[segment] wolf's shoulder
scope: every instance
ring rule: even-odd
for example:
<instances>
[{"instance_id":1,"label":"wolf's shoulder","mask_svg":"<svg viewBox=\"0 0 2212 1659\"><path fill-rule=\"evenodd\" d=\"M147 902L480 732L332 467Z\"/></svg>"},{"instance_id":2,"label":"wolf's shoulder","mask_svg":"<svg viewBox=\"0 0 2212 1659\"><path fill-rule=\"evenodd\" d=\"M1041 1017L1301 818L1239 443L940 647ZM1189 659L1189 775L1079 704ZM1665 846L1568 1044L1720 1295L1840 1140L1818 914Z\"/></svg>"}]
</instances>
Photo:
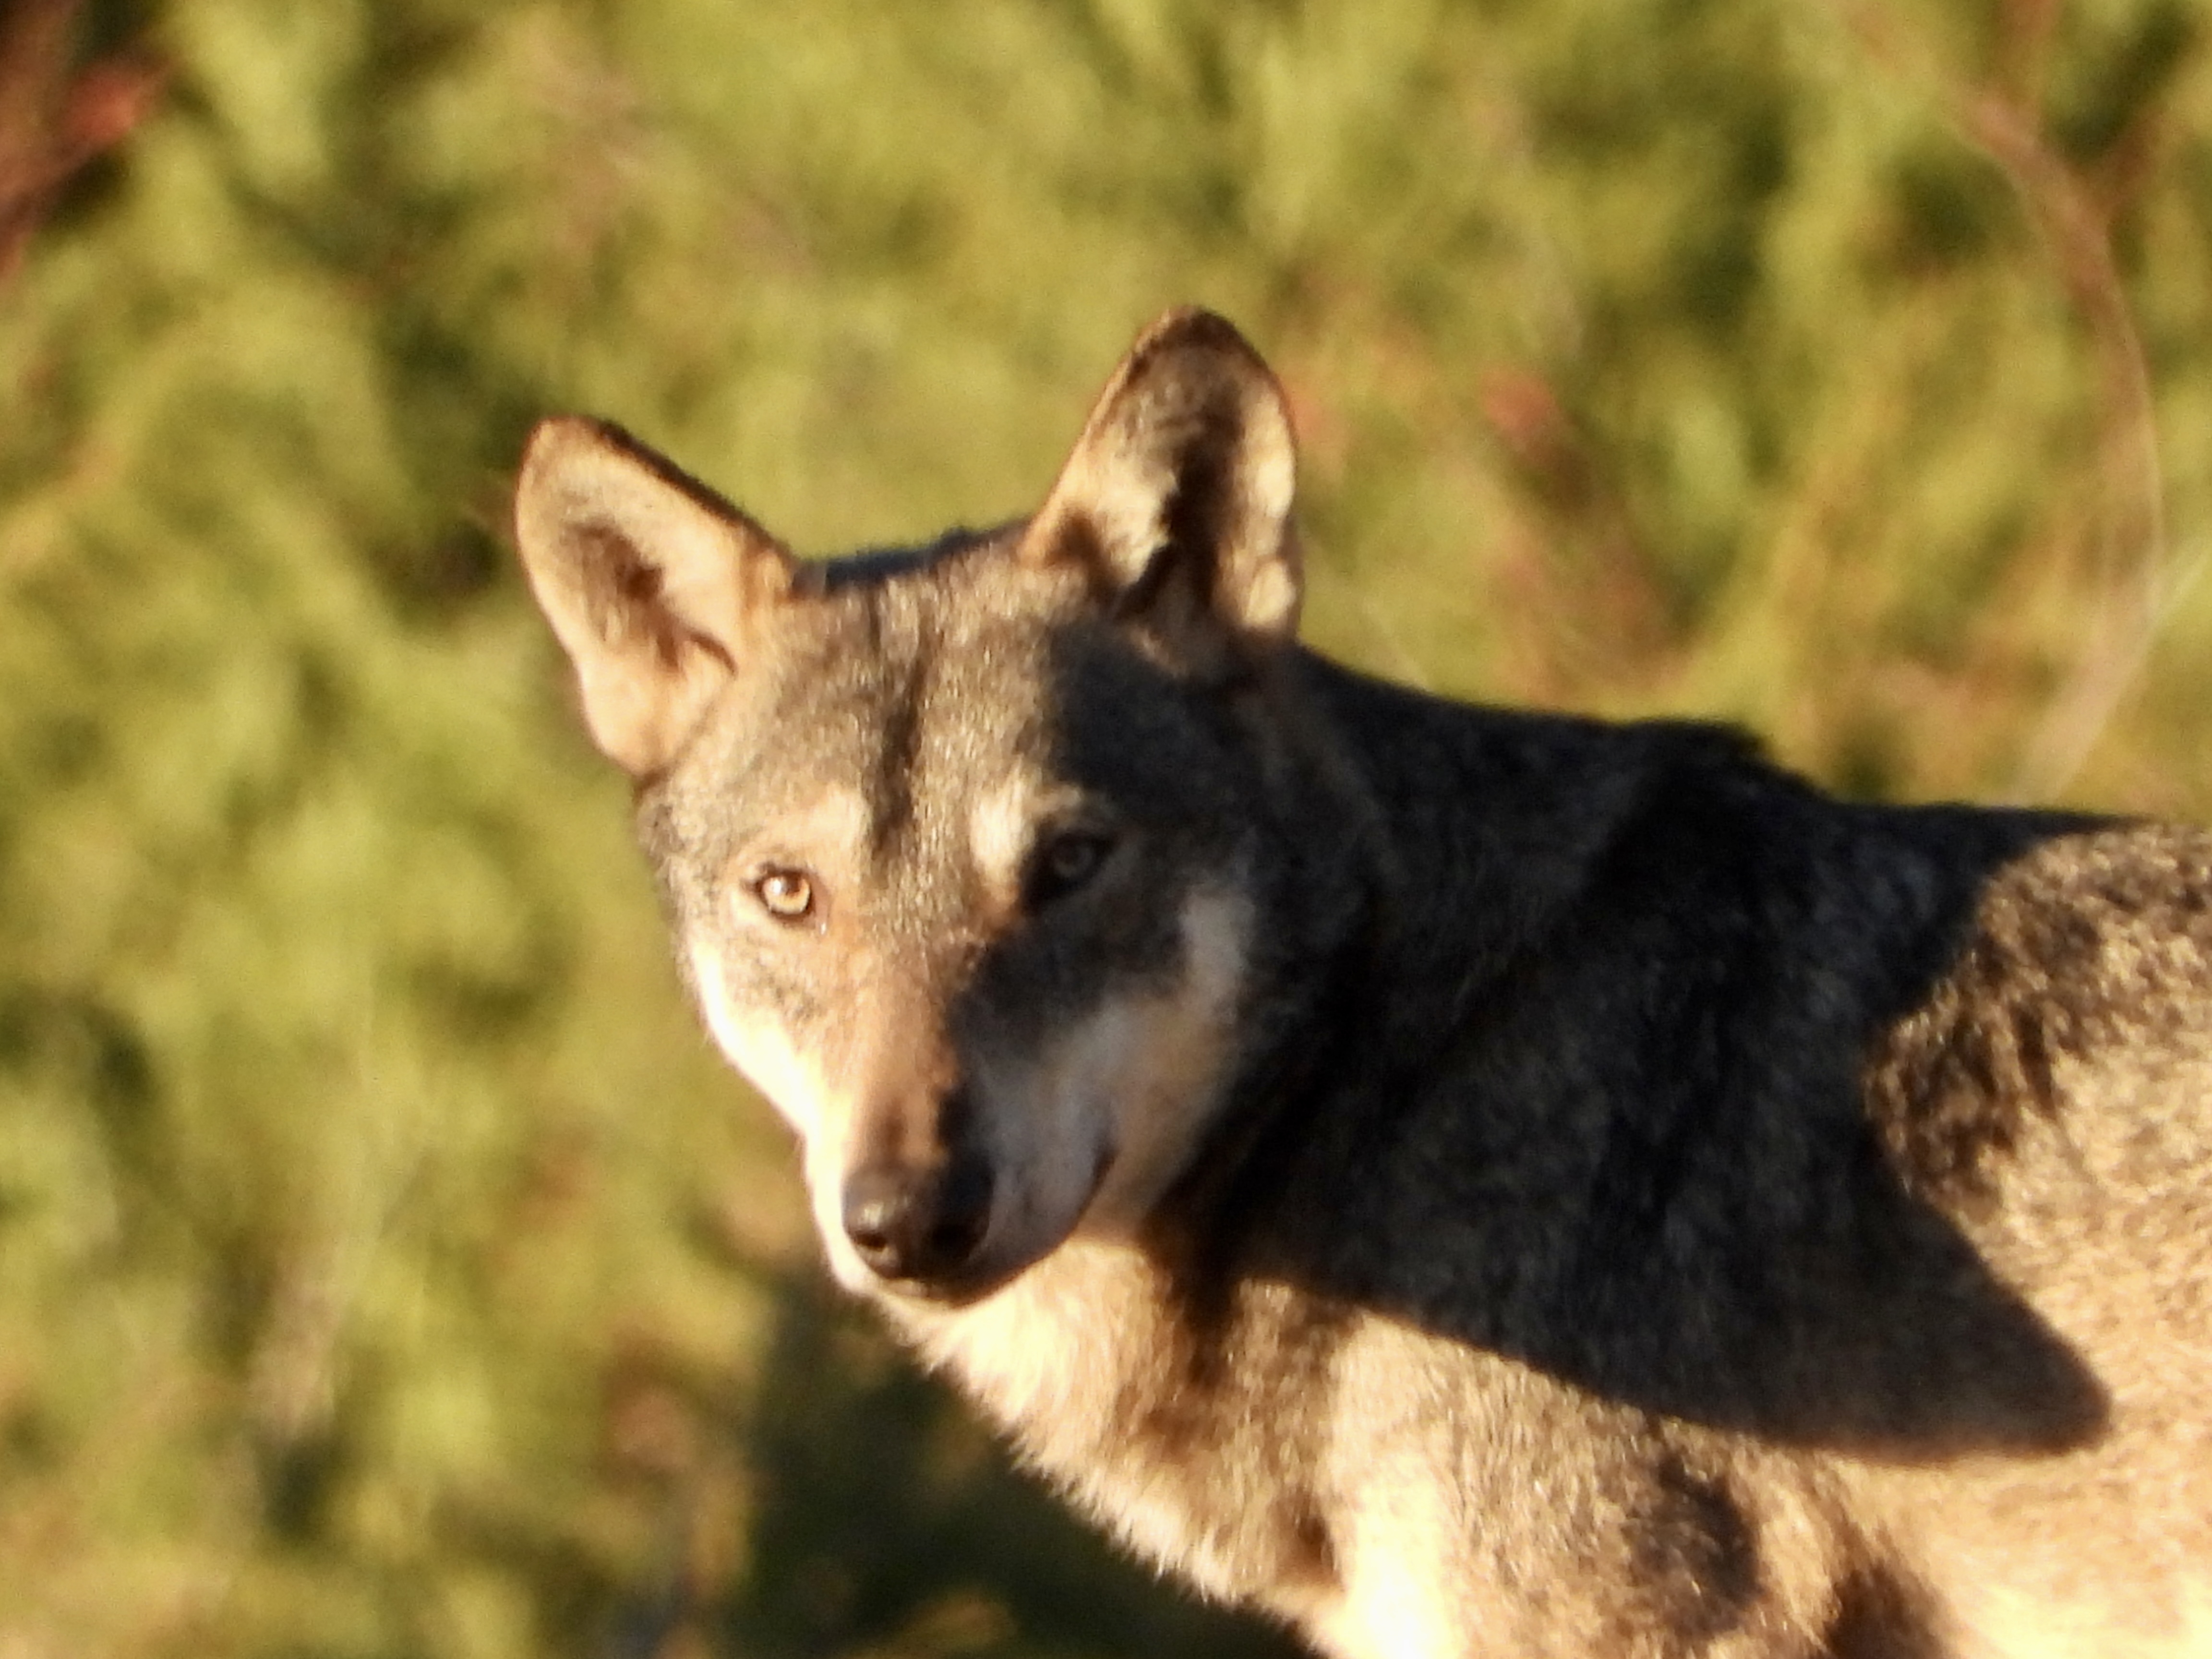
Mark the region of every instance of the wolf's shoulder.
<instances>
[{"instance_id":1,"label":"wolf's shoulder","mask_svg":"<svg viewBox=\"0 0 2212 1659\"><path fill-rule=\"evenodd\" d=\"M2097 824L2074 834L2054 836L2002 872L1990 893L1991 918L2074 916L2103 939L2140 938L2193 946L2199 958L2212 936L2212 831L2181 823L2122 820Z\"/></svg>"},{"instance_id":2,"label":"wolf's shoulder","mask_svg":"<svg viewBox=\"0 0 2212 1659\"><path fill-rule=\"evenodd\" d=\"M1884 1035L1868 1066L1869 1097L1900 1167L1929 1196L1984 1193L2018 1148L2048 1133L2063 1139L2071 1158L2099 1163L2098 1148L2178 1136L2198 1158L2212 1158L2212 832L2171 823L2112 822L2045 838L1990 874L1956 958L1924 1000Z\"/></svg>"},{"instance_id":3,"label":"wolf's shoulder","mask_svg":"<svg viewBox=\"0 0 2212 1659\"><path fill-rule=\"evenodd\" d=\"M2212 832L2176 823L2113 821L2048 836L1991 872L1976 908L1972 932L1952 982L1968 1000L2008 990L2010 1003L2027 1002L2081 1042L2146 1042L2161 1027L2212 1043Z\"/></svg>"}]
</instances>

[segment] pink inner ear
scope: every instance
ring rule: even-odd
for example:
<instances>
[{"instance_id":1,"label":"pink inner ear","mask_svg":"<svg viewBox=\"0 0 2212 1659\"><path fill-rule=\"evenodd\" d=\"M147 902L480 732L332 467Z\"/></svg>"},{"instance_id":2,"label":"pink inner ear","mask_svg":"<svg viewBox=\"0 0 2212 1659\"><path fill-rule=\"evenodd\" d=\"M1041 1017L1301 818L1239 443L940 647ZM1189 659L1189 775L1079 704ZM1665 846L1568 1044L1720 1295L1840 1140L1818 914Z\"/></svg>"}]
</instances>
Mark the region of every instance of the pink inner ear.
<instances>
[{"instance_id":1,"label":"pink inner ear","mask_svg":"<svg viewBox=\"0 0 2212 1659\"><path fill-rule=\"evenodd\" d=\"M549 422L534 435L517 491L517 538L535 593L575 666L587 723L601 749L635 776L647 776L670 764L744 652L741 639L752 613L790 591L792 562L778 543L720 498L624 434L595 422L568 419Z\"/></svg>"},{"instance_id":2,"label":"pink inner ear","mask_svg":"<svg viewBox=\"0 0 2212 1659\"><path fill-rule=\"evenodd\" d=\"M617 532L600 526L578 533L595 544L586 557L602 560L585 580L594 588L593 621L617 647L641 638L652 649L664 670L676 670L686 649L704 650L726 672L735 669L732 655L723 641L687 623L668 601L666 571L641 556L636 549Z\"/></svg>"}]
</instances>

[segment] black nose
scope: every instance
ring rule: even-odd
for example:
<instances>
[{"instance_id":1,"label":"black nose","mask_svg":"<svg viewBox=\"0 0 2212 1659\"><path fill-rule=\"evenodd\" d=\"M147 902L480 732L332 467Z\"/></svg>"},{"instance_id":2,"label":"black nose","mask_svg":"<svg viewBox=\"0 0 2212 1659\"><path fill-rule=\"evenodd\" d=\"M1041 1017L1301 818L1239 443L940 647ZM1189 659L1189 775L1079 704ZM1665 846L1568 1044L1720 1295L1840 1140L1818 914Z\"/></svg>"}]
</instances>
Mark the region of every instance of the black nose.
<instances>
[{"instance_id":1,"label":"black nose","mask_svg":"<svg viewBox=\"0 0 2212 1659\"><path fill-rule=\"evenodd\" d=\"M974 1261L988 1230L994 1181L989 1165L979 1158L967 1158L927 1167L884 1163L864 1167L848 1178L842 1197L842 1222L848 1236L866 1266L884 1279L927 1282L954 1277Z\"/></svg>"}]
</instances>

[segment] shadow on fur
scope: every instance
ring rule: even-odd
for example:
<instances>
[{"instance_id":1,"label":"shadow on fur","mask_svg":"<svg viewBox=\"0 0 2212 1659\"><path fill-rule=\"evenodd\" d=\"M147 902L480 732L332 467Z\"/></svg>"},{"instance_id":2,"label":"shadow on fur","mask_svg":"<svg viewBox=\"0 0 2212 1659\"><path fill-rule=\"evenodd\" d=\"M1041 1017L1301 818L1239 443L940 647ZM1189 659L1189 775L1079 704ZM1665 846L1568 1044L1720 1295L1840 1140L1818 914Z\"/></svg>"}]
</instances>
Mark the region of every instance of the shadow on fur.
<instances>
[{"instance_id":1,"label":"shadow on fur","mask_svg":"<svg viewBox=\"0 0 2212 1659\"><path fill-rule=\"evenodd\" d=\"M2080 1357L1998 1276L1937 1202L1968 1207L2041 1097L1992 1077L1978 1095L1960 1087L1958 1070L2017 1061L1990 1054L1986 1029L2044 1030L1984 1006L1970 1030L1895 1034L1893 1026L1956 975L1974 917L1999 871L2079 825L2057 818L1987 825L1983 847L1948 870L1918 928L1936 949L1872 951L1899 963L1881 999L1774 1039L1774 1021L1822 1000L1803 990L1826 967L1808 948L1847 949L1835 936L1743 914L1720 888L1761 849L1720 848L1693 861L1686 843L1716 830L1656 799L1628 826L1577 906L1607 925L1552 916L1541 952L1457 948L1491 969L1460 981L1458 1001L1482 994L1479 1018L1405 993L1420 976L1377 970L1371 937L1348 946L1324 995L1328 1030L1370 1034L1333 1057L1308 1044L1251 1089L1228 1135L1164 1209L1151 1240L1184 1297L1193 1367L1234 1367L1229 1288L1239 1276L1291 1286L1347 1316L1360 1309L1538 1369L1608 1404L1791 1445L1914 1463L1978 1453L2055 1455L2094 1443L2108 1425L2106 1393ZM1377 1195L1344 1171L1418 1169L1423 1183L1389 1198L1425 1210L1437 1271L1371 1255L1342 1195L1371 1207ZM1644 862L1701 865L1716 890L1651 916ZM1424 1078L1443 1075L1491 1111L1419 1112ZM1684 932L1659 959L1701 964L1691 975L1637 965L1637 935ZM1899 1177L1897 1150L1925 1177L1917 1194ZM1726 734L1689 730L1692 745L1730 746ZM1410 1132L1428 1142L1413 1160L1398 1143ZM1436 1031L1456 1030L1453 1053L1438 1054Z\"/></svg>"}]
</instances>

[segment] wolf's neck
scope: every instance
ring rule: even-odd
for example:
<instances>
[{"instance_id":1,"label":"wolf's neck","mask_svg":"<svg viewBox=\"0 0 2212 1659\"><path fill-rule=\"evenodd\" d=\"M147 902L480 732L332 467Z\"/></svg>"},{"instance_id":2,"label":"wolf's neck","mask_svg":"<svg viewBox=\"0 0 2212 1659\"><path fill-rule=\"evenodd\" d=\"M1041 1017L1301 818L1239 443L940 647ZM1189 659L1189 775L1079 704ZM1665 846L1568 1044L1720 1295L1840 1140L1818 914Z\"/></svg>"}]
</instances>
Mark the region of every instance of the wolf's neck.
<instances>
[{"instance_id":1,"label":"wolf's neck","mask_svg":"<svg viewBox=\"0 0 2212 1659\"><path fill-rule=\"evenodd\" d=\"M947 1372L1012 1437L1023 1456L1142 1557L1185 1576L1209 1594L1237 1600L1267 1595L1281 1611L1293 1612L1304 1584L1319 1593L1328 1575L1314 1528L1315 1496L1297 1472L1318 1467L1320 1425L1284 1408L1293 1374L1317 1379L1345 1334L1334 1313L1291 1285L1239 1281L1223 1307L1196 1308L1176 1268L1136 1244L1076 1239L980 1304L956 1310L892 1305L892 1317L931 1364Z\"/></svg>"},{"instance_id":2,"label":"wolf's neck","mask_svg":"<svg viewBox=\"0 0 2212 1659\"><path fill-rule=\"evenodd\" d=\"M1248 1152L1279 1139L1304 1101L1403 1099L1391 1076L1409 1067L1424 1077L1518 962L1532 960L1592 888L1613 851L1668 801L1743 787L1788 794L1799 787L1760 763L1747 739L1726 729L1671 721L1628 726L1473 707L1407 691L1301 653L1284 725L1299 734L1296 763L1278 768L1256 882L1263 899L1252 989L1242 1017L1244 1055L1240 1084L1200 1165L1215 1188Z\"/></svg>"},{"instance_id":3,"label":"wolf's neck","mask_svg":"<svg viewBox=\"0 0 2212 1659\"><path fill-rule=\"evenodd\" d=\"M1466 705L1408 691L1308 654L1302 661L1301 689L1321 712L1337 767L1363 793L1387 915L1384 970L1402 984L1449 982L1471 988L1527 946L1587 884L1593 865L1658 794L1695 774L1765 772L1749 738L1728 728L1684 722L1614 723Z\"/></svg>"}]
</instances>

